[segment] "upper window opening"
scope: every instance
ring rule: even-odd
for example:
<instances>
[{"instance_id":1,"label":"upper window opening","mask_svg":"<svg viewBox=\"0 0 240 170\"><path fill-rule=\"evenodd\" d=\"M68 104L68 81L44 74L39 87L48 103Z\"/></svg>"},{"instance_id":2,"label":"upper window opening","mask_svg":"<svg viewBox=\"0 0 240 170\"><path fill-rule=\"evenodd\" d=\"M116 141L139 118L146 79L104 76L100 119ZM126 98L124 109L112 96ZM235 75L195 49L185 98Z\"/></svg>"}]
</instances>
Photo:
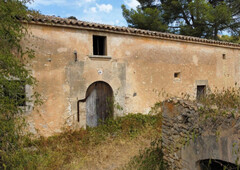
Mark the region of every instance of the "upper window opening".
<instances>
[{"instance_id":1,"label":"upper window opening","mask_svg":"<svg viewBox=\"0 0 240 170\"><path fill-rule=\"evenodd\" d=\"M225 61L226 58L226 54L223 54L222 57Z\"/></svg>"},{"instance_id":2,"label":"upper window opening","mask_svg":"<svg viewBox=\"0 0 240 170\"><path fill-rule=\"evenodd\" d=\"M93 55L107 55L106 40L106 36L99 36L93 35Z\"/></svg>"}]
</instances>

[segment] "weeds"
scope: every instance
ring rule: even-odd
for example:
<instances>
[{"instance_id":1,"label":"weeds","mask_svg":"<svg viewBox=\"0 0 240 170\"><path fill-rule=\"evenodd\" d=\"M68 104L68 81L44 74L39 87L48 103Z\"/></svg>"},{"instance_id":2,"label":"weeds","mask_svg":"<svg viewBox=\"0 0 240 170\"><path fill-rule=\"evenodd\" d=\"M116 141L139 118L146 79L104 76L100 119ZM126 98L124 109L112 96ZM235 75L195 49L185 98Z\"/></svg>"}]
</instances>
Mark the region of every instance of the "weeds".
<instances>
[{"instance_id":1,"label":"weeds","mask_svg":"<svg viewBox=\"0 0 240 170\"><path fill-rule=\"evenodd\" d=\"M130 162L122 169L127 170L165 170L167 169L167 165L163 160L163 153L161 145L161 140L157 139L152 142L150 147L140 151L139 155L132 158Z\"/></svg>"},{"instance_id":2,"label":"weeds","mask_svg":"<svg viewBox=\"0 0 240 170\"><path fill-rule=\"evenodd\" d=\"M213 93L208 94L200 99L200 102L204 105L206 106L215 105L219 108L222 109L230 109L228 108L236 109L240 107L240 89L230 88L226 89L224 89L220 91L220 90L215 89Z\"/></svg>"},{"instance_id":3,"label":"weeds","mask_svg":"<svg viewBox=\"0 0 240 170\"><path fill-rule=\"evenodd\" d=\"M218 117L219 116L224 116L228 114L226 113L231 113L234 118L234 114L239 112L240 104L240 89L231 88L227 88L229 89L217 90L217 89L201 98L200 99L198 102L202 105L199 110L201 114L205 116L205 118L209 118L209 117L213 118L213 119Z\"/></svg>"},{"instance_id":4,"label":"weeds","mask_svg":"<svg viewBox=\"0 0 240 170\"><path fill-rule=\"evenodd\" d=\"M161 120L161 115L152 115L132 114L128 114L128 115L114 119L111 118L106 120L105 122L94 128L81 129L78 131L66 131L58 135L47 138L42 137L36 140L32 140L29 138L24 142L23 147L24 149L16 151L14 155L11 155L12 160L11 165L12 166L6 165L6 169L61 169L72 163L72 159L79 158L79 161L84 161L86 154L87 156L88 151L102 144L106 141L113 140L132 140L147 131L149 135L153 136L157 134L161 134L157 130L161 128L157 126ZM148 156L151 156L150 152ZM152 144L152 148L154 147Z\"/></svg>"}]
</instances>

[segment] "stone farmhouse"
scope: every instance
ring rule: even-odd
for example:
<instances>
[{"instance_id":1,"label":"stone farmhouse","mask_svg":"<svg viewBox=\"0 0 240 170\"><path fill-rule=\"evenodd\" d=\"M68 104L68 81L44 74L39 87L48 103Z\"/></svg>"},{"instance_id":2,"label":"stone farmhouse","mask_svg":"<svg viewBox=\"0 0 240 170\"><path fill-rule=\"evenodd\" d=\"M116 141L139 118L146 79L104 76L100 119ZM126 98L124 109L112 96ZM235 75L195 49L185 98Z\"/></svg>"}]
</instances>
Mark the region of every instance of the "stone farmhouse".
<instances>
[{"instance_id":1,"label":"stone farmhouse","mask_svg":"<svg viewBox=\"0 0 240 170\"><path fill-rule=\"evenodd\" d=\"M33 75L38 81L38 85L35 90L41 94L43 99L43 105L35 107L34 111L31 103L26 103L27 107L31 131L46 136L61 132L62 128L71 128L75 129L88 126L97 126L100 121L104 121L109 116L120 116L126 113L142 113L147 114L156 102L165 98L167 96L180 96L186 94L192 99L199 97L210 90L232 87L239 87L240 83L240 45L232 43L204 39L192 37L137 29L92 23L75 20L46 16L41 16L24 22L31 34L25 38L22 43L24 47L28 47L34 50L36 57L28 64L32 71ZM34 90L29 87L25 87L27 95L31 95Z\"/></svg>"}]
</instances>

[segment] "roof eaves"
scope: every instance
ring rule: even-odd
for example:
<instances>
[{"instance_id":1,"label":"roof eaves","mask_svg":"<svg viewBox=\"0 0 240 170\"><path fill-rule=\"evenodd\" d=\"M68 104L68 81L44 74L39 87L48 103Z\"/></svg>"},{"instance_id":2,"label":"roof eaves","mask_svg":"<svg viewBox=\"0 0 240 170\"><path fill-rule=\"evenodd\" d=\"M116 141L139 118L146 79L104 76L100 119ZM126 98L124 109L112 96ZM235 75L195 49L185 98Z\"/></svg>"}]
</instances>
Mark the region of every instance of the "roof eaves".
<instances>
[{"instance_id":1,"label":"roof eaves","mask_svg":"<svg viewBox=\"0 0 240 170\"><path fill-rule=\"evenodd\" d=\"M94 30L98 30L119 33L135 35L140 36L146 36L154 38L159 38L172 40L189 42L196 43L201 43L218 46L226 46L240 49L240 44L227 42L223 41L219 41L201 38L189 36L180 35L168 33L167 33L145 30L133 28L116 26L95 23L82 21L78 20L59 18L60 17L48 16L43 15L40 17L35 17L29 16L29 20L23 20L23 22L35 24L40 24L58 26L66 27L72 26L76 28L81 28Z\"/></svg>"}]
</instances>

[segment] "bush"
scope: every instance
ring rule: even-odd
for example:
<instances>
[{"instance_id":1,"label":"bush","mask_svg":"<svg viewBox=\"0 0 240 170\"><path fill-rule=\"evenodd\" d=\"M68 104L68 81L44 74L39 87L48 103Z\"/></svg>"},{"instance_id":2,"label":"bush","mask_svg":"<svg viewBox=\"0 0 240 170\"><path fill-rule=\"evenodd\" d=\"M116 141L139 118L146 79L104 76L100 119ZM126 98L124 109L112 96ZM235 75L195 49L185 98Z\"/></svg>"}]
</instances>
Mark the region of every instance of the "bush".
<instances>
[{"instance_id":1,"label":"bush","mask_svg":"<svg viewBox=\"0 0 240 170\"><path fill-rule=\"evenodd\" d=\"M167 164L163 159L163 153L161 145L161 140L157 139L152 142L150 147L145 149L145 150L142 151L141 150L139 155L132 158L131 161L122 169L131 170L167 170L168 165Z\"/></svg>"}]
</instances>

